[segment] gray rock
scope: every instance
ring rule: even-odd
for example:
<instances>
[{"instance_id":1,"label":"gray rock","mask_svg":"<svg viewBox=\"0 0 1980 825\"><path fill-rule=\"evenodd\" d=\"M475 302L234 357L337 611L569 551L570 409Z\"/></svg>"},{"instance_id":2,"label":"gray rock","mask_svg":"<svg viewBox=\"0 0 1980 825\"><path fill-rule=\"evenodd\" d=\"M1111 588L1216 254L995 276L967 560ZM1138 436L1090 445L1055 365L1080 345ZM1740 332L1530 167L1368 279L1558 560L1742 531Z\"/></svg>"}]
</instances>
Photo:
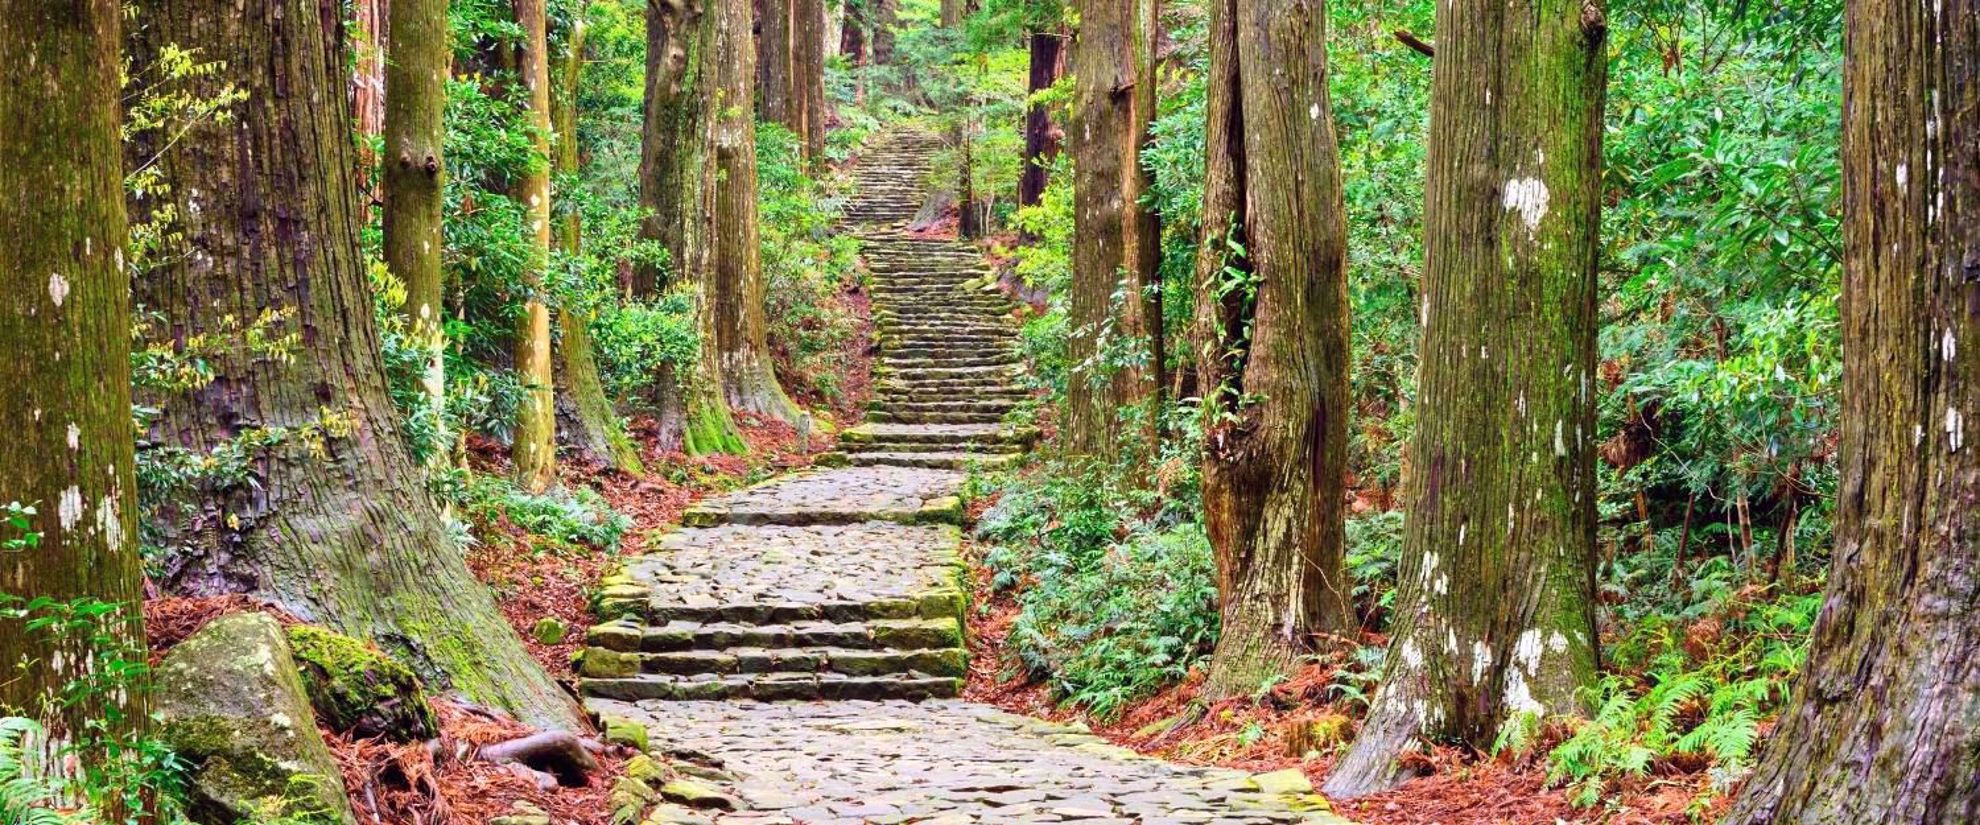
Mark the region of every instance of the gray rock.
<instances>
[{"instance_id":1,"label":"gray rock","mask_svg":"<svg viewBox=\"0 0 1980 825\"><path fill-rule=\"evenodd\" d=\"M313 825L356 825L332 753L318 731L287 636L279 624L263 613L245 613L218 619L173 649L158 668L156 706L162 721L162 740L190 765L190 787L195 821L227 825L244 820L278 818Z\"/></svg>"}]
</instances>

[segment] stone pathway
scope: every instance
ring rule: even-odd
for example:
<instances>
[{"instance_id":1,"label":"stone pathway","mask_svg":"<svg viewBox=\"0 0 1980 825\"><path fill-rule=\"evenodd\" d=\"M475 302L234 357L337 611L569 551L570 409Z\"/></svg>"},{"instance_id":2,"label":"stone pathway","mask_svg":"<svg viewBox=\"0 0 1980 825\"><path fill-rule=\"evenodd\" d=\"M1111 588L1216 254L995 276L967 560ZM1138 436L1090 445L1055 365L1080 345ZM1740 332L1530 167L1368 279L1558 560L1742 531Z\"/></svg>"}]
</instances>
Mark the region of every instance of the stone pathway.
<instances>
[{"instance_id":1,"label":"stone pathway","mask_svg":"<svg viewBox=\"0 0 1980 825\"><path fill-rule=\"evenodd\" d=\"M894 226L909 217L935 138L908 133L887 139L864 161L861 195L848 214L863 221L881 321L882 383L868 423L842 434L843 466L798 473L703 503L687 512L683 527L605 582L594 605L604 623L590 629L579 666L580 690L613 739L646 748L651 758L612 792L621 819L653 825L907 825L1077 822L1092 825L1342 823L1295 771L1264 775L1173 765L1107 744L1083 728L1048 723L957 700L965 673L965 568L960 551L960 468L1016 460L1030 438L1000 422L1017 399L1013 325L1005 299L968 283L981 274L981 261L967 244L909 239Z\"/></svg>"}]
</instances>

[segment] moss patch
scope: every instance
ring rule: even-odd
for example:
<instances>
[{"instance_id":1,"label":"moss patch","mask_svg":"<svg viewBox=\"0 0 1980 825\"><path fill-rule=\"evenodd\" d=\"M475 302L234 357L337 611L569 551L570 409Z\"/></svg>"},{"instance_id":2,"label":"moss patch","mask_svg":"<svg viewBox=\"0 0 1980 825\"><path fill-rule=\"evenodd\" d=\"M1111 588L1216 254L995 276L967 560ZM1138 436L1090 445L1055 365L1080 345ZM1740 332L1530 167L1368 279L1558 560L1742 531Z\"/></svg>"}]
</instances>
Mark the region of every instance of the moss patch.
<instances>
[{"instance_id":1,"label":"moss patch","mask_svg":"<svg viewBox=\"0 0 1980 825\"><path fill-rule=\"evenodd\" d=\"M382 736L398 742L422 741L436 736L437 724L413 671L357 640L320 627L300 625L287 629L307 695L320 720L331 729L364 737Z\"/></svg>"}]
</instances>

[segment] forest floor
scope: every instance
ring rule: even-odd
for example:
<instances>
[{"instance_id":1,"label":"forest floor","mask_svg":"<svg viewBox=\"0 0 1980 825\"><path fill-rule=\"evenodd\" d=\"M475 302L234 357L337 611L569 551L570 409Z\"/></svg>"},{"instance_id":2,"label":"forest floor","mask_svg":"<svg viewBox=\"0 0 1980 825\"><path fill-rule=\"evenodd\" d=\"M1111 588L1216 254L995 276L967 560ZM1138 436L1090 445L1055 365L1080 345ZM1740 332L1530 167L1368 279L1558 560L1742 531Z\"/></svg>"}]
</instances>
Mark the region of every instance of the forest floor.
<instances>
[{"instance_id":1,"label":"forest floor","mask_svg":"<svg viewBox=\"0 0 1980 825\"><path fill-rule=\"evenodd\" d=\"M965 698L1043 719L1083 723L1110 742L1170 761L1237 768L1259 773L1297 767L1319 787L1333 765L1333 753L1352 739L1355 713L1330 691L1342 661L1313 660L1264 695L1209 703L1200 699L1202 672L1196 669L1182 682L1127 707L1114 718L1100 719L1055 701L1049 684L1025 672L1008 646L1008 637L1019 610L1011 590L996 590L978 552L970 552L975 577L974 610L968 625L971 669ZM1567 790L1548 787L1545 765L1534 759L1512 762L1440 747L1416 766L1427 774L1391 792L1335 802L1337 811L1365 825L1547 825L1551 823L1654 825L1716 821L1727 796L1701 808L1693 804L1710 781L1702 771L1647 777L1587 808L1571 804Z\"/></svg>"}]
</instances>

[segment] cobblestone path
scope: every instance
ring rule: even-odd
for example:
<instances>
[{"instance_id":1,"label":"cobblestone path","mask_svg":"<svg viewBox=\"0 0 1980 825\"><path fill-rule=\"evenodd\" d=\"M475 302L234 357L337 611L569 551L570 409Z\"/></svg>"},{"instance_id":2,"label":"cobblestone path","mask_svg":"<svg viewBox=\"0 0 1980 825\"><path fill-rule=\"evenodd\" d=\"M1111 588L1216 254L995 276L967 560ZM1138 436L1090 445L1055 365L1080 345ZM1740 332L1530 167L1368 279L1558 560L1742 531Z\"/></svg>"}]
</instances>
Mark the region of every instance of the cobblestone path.
<instances>
[{"instance_id":1,"label":"cobblestone path","mask_svg":"<svg viewBox=\"0 0 1980 825\"><path fill-rule=\"evenodd\" d=\"M875 285L887 379L867 424L843 433L844 466L802 472L704 503L688 512L682 528L604 583L579 667L581 692L612 738L647 748L650 758L612 793L620 820L655 825L906 825L1078 822L1093 825L1342 823L1295 771L1263 775L1169 764L1114 747L1079 727L1052 724L957 700L964 674L965 572L959 544L961 466L1015 460L1029 436L1003 428L999 418L1015 402L1013 328L1002 298L969 285L981 262L966 244L914 241L896 230L913 212L934 138L895 135L867 157L851 218L864 222Z\"/></svg>"}]
</instances>

